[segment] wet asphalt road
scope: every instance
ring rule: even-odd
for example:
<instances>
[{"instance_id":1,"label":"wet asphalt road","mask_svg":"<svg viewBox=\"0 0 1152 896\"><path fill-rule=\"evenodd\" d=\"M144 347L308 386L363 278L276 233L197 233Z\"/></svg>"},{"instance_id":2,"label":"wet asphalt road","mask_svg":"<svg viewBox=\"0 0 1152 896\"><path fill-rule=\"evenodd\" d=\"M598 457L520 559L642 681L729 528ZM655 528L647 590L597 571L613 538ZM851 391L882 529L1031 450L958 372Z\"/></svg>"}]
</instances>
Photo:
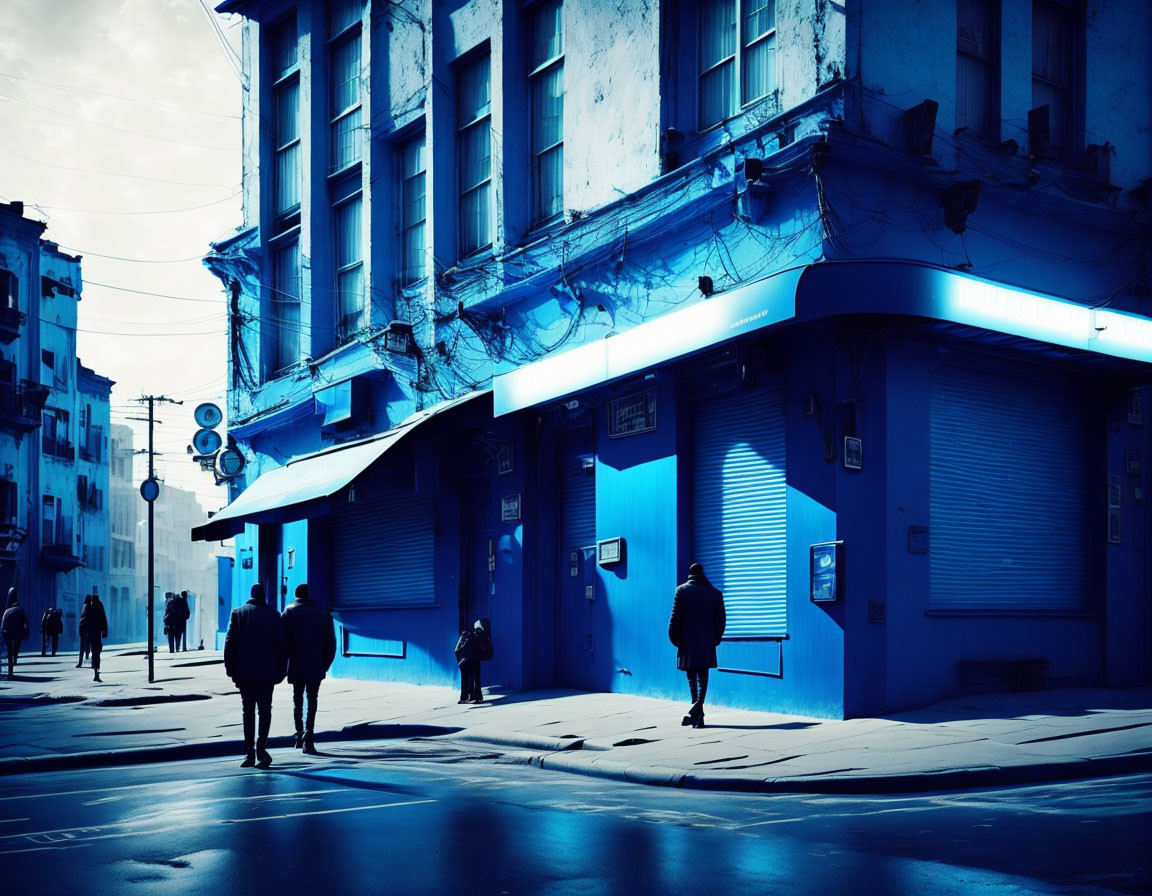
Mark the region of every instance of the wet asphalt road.
<instances>
[{"instance_id":1,"label":"wet asphalt road","mask_svg":"<svg viewBox=\"0 0 1152 896\"><path fill-rule=\"evenodd\" d=\"M1152 893L1152 775L979 792L875 797L716 794L639 786L543 771L524 765L516 753L494 753L429 740L335 746L316 760L278 749L272 771L241 770L235 759L0 777L0 880L6 892L25 894L312 893L546 894L669 893L907 894Z\"/></svg>"}]
</instances>

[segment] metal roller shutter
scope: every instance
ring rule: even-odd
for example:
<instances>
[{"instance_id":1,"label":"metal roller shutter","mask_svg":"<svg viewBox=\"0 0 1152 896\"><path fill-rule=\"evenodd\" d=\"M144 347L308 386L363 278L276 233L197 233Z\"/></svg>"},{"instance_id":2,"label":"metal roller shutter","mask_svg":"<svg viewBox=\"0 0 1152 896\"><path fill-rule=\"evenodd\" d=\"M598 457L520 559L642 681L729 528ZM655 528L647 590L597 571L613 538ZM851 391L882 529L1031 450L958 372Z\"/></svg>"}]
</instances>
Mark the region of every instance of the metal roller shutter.
<instances>
[{"instance_id":1,"label":"metal roller shutter","mask_svg":"<svg viewBox=\"0 0 1152 896\"><path fill-rule=\"evenodd\" d=\"M579 431L562 437L558 457L560 510L559 521L561 549L565 552L595 545L596 539L595 470L591 432Z\"/></svg>"},{"instance_id":2,"label":"metal roller shutter","mask_svg":"<svg viewBox=\"0 0 1152 896\"><path fill-rule=\"evenodd\" d=\"M694 411L695 438L694 447L693 505L694 559L704 565L706 576L723 592L727 614L726 638L787 635L786 491L785 436L780 394L772 391L755 391L696 403Z\"/></svg>"},{"instance_id":3,"label":"metal roller shutter","mask_svg":"<svg viewBox=\"0 0 1152 896\"><path fill-rule=\"evenodd\" d=\"M359 501L332 515L334 609L378 609L435 605L435 575L434 504L432 495L427 493L395 493L385 498Z\"/></svg>"},{"instance_id":4,"label":"metal roller shutter","mask_svg":"<svg viewBox=\"0 0 1152 896\"><path fill-rule=\"evenodd\" d=\"M1072 388L1049 381L1012 378L947 366L933 377L931 406L930 517L930 605L937 610L1076 610L1084 608L1086 595L1086 452L1083 401Z\"/></svg>"}]
</instances>

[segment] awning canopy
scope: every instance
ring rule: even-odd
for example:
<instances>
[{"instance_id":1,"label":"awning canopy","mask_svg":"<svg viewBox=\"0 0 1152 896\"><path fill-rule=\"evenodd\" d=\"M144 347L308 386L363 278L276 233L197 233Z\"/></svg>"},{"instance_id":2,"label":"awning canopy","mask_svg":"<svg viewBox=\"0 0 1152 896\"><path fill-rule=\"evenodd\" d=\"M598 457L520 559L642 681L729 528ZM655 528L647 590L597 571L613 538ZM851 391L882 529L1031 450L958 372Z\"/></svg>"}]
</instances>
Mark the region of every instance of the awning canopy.
<instances>
[{"instance_id":1,"label":"awning canopy","mask_svg":"<svg viewBox=\"0 0 1152 896\"><path fill-rule=\"evenodd\" d=\"M838 315L905 315L962 325L1118 359L1152 364L1152 320L1143 316L1083 304L917 263L879 261L865 262L822 262L795 269L711 297L633 328L494 376L494 412L497 416L563 397L768 327Z\"/></svg>"},{"instance_id":2,"label":"awning canopy","mask_svg":"<svg viewBox=\"0 0 1152 896\"><path fill-rule=\"evenodd\" d=\"M215 541L230 537L241 531L246 522L285 522L326 513L329 508L322 502L346 486L418 426L435 416L487 393L479 390L412 414L397 426L377 436L340 445L296 458L281 466L263 473L230 504L210 518L208 522L191 530L192 540Z\"/></svg>"}]
</instances>

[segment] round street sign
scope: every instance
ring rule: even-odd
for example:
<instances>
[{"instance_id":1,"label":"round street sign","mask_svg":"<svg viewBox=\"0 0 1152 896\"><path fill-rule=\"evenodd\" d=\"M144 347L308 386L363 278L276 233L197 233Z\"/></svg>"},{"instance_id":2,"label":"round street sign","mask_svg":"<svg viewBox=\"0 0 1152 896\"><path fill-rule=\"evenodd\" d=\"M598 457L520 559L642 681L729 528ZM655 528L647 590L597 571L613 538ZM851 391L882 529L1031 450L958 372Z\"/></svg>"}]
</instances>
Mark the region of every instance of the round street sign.
<instances>
[{"instance_id":1,"label":"round street sign","mask_svg":"<svg viewBox=\"0 0 1152 896\"><path fill-rule=\"evenodd\" d=\"M151 503L155 501L159 494L159 482L154 478L148 478L142 482L139 489L141 496L146 502Z\"/></svg>"},{"instance_id":2,"label":"round street sign","mask_svg":"<svg viewBox=\"0 0 1152 896\"><path fill-rule=\"evenodd\" d=\"M219 425L223 418L221 409L215 403L202 403L195 408L194 413L194 420L199 427L208 429L212 429Z\"/></svg>"},{"instance_id":3,"label":"round street sign","mask_svg":"<svg viewBox=\"0 0 1152 896\"><path fill-rule=\"evenodd\" d=\"M234 478L243 470L246 462L242 453L234 447L229 447L219 452L217 456L217 468L221 476L227 479Z\"/></svg>"},{"instance_id":4,"label":"round street sign","mask_svg":"<svg viewBox=\"0 0 1152 896\"><path fill-rule=\"evenodd\" d=\"M208 428L201 428L195 434L193 438L193 446L197 453L201 455L210 455L215 453L221 447L223 440L219 433L212 429Z\"/></svg>"}]
</instances>

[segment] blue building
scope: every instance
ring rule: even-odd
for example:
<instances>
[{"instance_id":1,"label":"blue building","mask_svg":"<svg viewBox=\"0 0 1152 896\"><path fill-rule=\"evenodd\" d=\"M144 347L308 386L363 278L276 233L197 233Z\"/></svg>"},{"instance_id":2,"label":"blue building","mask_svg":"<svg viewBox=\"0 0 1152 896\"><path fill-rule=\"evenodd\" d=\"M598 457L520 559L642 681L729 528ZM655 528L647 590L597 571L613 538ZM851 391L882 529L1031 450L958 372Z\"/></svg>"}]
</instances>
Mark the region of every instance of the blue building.
<instances>
[{"instance_id":1,"label":"blue building","mask_svg":"<svg viewBox=\"0 0 1152 896\"><path fill-rule=\"evenodd\" d=\"M1152 680L1152 578L1147 501L1152 359L1149 203L1152 115L1147 80L1152 9L1141 1L977 0L962 3L703 0L692 2L228 2L217 9L245 17L245 224L206 258L230 294L228 433L249 461L225 508L192 533L202 539L236 536L235 599L259 578L282 604L301 581L332 608L342 632L337 675L445 684L455 679L452 649L459 626L480 615L492 618L496 651L484 684L514 688L560 686L681 698L684 687L665 633L672 591L695 559L724 592L730 618L713 692L720 703L839 718L914 706L976 688L1125 685Z\"/></svg>"}]
</instances>

